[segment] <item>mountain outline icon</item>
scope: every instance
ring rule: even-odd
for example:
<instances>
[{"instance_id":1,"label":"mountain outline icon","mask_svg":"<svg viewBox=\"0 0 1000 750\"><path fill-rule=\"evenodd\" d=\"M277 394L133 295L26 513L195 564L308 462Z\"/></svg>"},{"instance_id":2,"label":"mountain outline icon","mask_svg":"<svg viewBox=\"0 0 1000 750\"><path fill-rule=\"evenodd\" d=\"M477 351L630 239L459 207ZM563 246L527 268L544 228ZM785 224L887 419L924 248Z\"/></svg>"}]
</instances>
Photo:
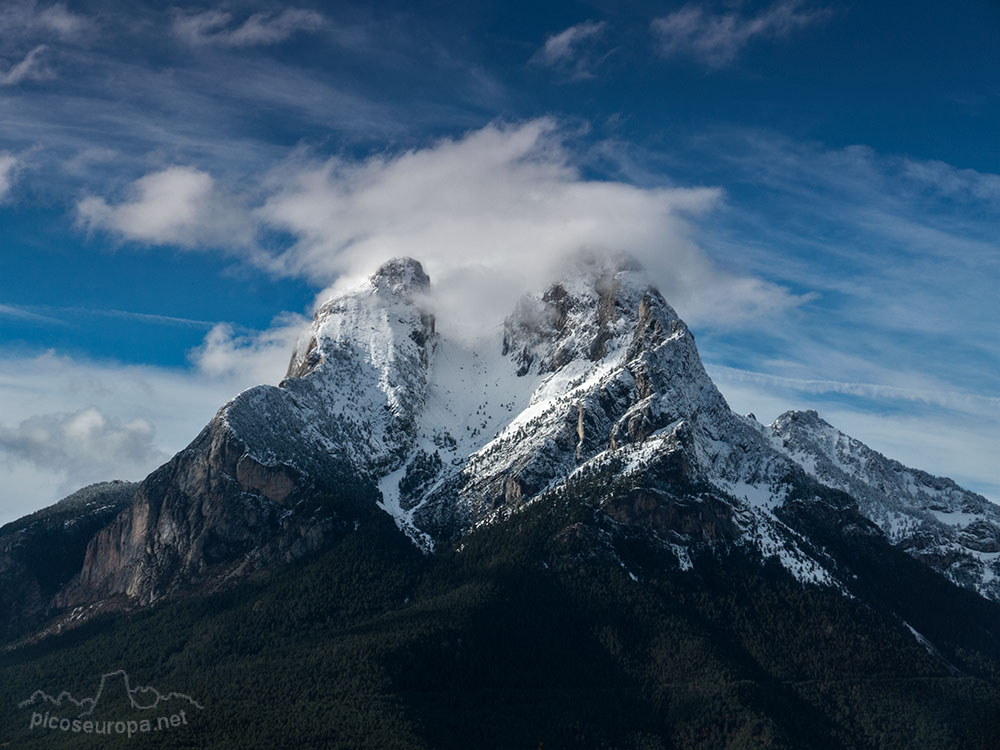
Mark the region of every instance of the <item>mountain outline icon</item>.
<instances>
[{"instance_id":1,"label":"mountain outline icon","mask_svg":"<svg viewBox=\"0 0 1000 750\"><path fill-rule=\"evenodd\" d=\"M108 688L109 680L116 678L120 679L131 708L144 711L154 709L166 701L182 700L199 710L204 710L203 706L187 694L174 691L162 694L156 687L140 685L132 688L129 676L125 670L116 670L102 675L95 696L77 699L68 691L63 691L54 697L42 690L36 690L26 699L17 705L20 710L40 703L63 708L67 703L82 709L76 718L82 718L91 715L104 697L110 692Z\"/></svg>"}]
</instances>

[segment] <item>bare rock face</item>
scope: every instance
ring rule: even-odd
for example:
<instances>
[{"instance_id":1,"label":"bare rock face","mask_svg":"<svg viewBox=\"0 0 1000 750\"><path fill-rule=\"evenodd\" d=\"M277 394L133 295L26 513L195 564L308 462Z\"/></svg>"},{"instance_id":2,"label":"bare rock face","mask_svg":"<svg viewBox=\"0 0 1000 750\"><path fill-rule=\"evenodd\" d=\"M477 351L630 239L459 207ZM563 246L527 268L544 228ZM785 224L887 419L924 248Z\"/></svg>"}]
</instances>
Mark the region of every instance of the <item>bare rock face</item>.
<instances>
[{"instance_id":1,"label":"bare rock face","mask_svg":"<svg viewBox=\"0 0 1000 750\"><path fill-rule=\"evenodd\" d=\"M601 505L602 510L612 519L626 526L652 530L665 539L679 538L689 542L693 540L710 543L722 541L736 542L741 531L733 519L733 508L729 504L714 498L698 501L676 497L665 492L651 488L636 488L622 495L606 499Z\"/></svg>"},{"instance_id":2,"label":"bare rock face","mask_svg":"<svg viewBox=\"0 0 1000 750\"><path fill-rule=\"evenodd\" d=\"M12 637L42 622L52 609L52 601L57 592L82 569L88 544L95 534L118 514L132 501L137 485L131 482L116 481L97 484L81 489L56 504L0 528L0 611L7 613L1 632L5 638Z\"/></svg>"},{"instance_id":3,"label":"bare rock face","mask_svg":"<svg viewBox=\"0 0 1000 750\"><path fill-rule=\"evenodd\" d=\"M173 585L198 579L199 573L216 565L235 560L270 541L279 529L282 507L275 498L288 499L295 482L282 469L268 469L248 460L232 434L216 423L208 426L194 443L148 477L140 486L132 505L96 536L88 548L76 595L66 598L68 606L97 598L124 595L146 602L168 592ZM268 488L275 497L268 497Z\"/></svg>"},{"instance_id":4,"label":"bare rock face","mask_svg":"<svg viewBox=\"0 0 1000 750\"><path fill-rule=\"evenodd\" d=\"M352 467L332 457L322 476L303 476L287 464L264 465L251 458L237 436L217 419L188 447L138 485L133 503L95 536L87 547L81 572L56 601L62 606L74 606L121 595L145 604L188 585L296 559L319 549L335 534L343 532L374 503L374 487L357 476Z\"/></svg>"}]
</instances>

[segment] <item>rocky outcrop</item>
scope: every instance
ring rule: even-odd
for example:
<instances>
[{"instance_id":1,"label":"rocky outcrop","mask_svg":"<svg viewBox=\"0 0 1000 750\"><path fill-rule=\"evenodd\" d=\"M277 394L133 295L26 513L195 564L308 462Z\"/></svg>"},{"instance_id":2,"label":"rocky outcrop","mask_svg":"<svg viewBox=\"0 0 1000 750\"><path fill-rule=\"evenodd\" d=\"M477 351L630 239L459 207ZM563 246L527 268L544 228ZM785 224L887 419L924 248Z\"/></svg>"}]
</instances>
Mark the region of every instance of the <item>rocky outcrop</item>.
<instances>
[{"instance_id":1,"label":"rocky outcrop","mask_svg":"<svg viewBox=\"0 0 1000 750\"><path fill-rule=\"evenodd\" d=\"M730 504L711 496L704 498L677 496L659 489L642 487L629 490L623 494L611 496L602 501L600 507L611 519L623 525L634 529L651 530L665 539L677 539L689 543L735 542L739 538L741 531L734 519L734 510Z\"/></svg>"},{"instance_id":2,"label":"rocky outcrop","mask_svg":"<svg viewBox=\"0 0 1000 750\"><path fill-rule=\"evenodd\" d=\"M287 464L264 465L249 455L246 444L218 416L191 445L149 476L137 488L133 502L89 542L80 574L56 600L61 606L73 606L122 595L145 604L185 586L301 557L317 550L374 502L372 485L359 478L349 464L332 456L321 475L305 475Z\"/></svg>"},{"instance_id":3,"label":"rocky outcrop","mask_svg":"<svg viewBox=\"0 0 1000 750\"><path fill-rule=\"evenodd\" d=\"M96 534L119 514L132 501L137 485L129 482L115 481L97 484L81 489L56 504L0 528L0 611L6 614L0 632L5 638L12 637L41 623L54 609L54 596L84 568L87 546Z\"/></svg>"}]
</instances>

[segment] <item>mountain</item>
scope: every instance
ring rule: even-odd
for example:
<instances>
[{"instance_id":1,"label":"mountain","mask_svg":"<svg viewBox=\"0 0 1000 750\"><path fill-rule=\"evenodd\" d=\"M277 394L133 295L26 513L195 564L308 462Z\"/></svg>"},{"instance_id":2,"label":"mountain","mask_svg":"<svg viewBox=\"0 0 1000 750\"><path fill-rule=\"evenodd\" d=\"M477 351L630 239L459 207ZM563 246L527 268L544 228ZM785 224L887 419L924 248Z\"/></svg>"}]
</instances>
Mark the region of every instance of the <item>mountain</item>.
<instances>
[{"instance_id":1,"label":"mountain","mask_svg":"<svg viewBox=\"0 0 1000 750\"><path fill-rule=\"evenodd\" d=\"M949 579L994 600L1000 600L1000 507L981 496L960 487L953 481L909 468L880 454L828 424L814 411L784 413L768 428L772 442L822 484L848 492L858 503L861 512L880 527L891 542L945 574Z\"/></svg>"},{"instance_id":2,"label":"mountain","mask_svg":"<svg viewBox=\"0 0 1000 750\"><path fill-rule=\"evenodd\" d=\"M806 415L785 414L769 429L732 412L701 364L692 334L631 258L586 253L575 258L562 279L540 294L525 296L501 327L470 343L439 334L430 306L430 281L418 262L401 258L387 262L361 288L323 304L296 350L281 385L252 387L224 406L194 442L140 485L134 503L91 542L79 579L60 596L64 606L79 606L122 594L146 603L191 583L309 555L352 524L360 506L378 503L423 550L456 543L470 528L508 518L520 508L556 495L588 475L603 476L608 486L597 512L609 523L657 536L684 569L702 547L750 546L804 580L840 587L836 567L780 514L793 500L807 501L817 485L842 491L842 511L873 522L893 541L963 585L995 599L999 508L955 485L894 464Z\"/></svg>"},{"instance_id":3,"label":"mountain","mask_svg":"<svg viewBox=\"0 0 1000 750\"><path fill-rule=\"evenodd\" d=\"M164 669L193 694L237 703L229 719L250 722L273 744L297 707L308 706L347 728L344 735L298 726L297 746L532 747L544 736L575 747L991 747L1000 701L999 515L996 506L952 483L895 463L831 427L814 412L788 412L768 427L732 411L703 368L692 333L633 260L626 255L588 253L569 260L559 282L522 298L503 323L474 340L451 337L435 317L432 283L417 260L393 259L355 289L324 303L297 345L282 383L248 389L224 406L190 445L136 486L73 541L76 556L44 587L33 587L25 567L0 571L0 582L32 605L8 622L8 639L33 632L5 677L28 694L37 674L64 673L69 662L107 673L101 658L135 644L135 670ZM234 687L268 692L268 705L249 709ZM50 523L37 537L60 544L60 530ZM69 525L90 513L71 503ZM318 673L331 685L303 691ZM229 732L221 722L210 731L217 742Z\"/></svg>"}]
</instances>

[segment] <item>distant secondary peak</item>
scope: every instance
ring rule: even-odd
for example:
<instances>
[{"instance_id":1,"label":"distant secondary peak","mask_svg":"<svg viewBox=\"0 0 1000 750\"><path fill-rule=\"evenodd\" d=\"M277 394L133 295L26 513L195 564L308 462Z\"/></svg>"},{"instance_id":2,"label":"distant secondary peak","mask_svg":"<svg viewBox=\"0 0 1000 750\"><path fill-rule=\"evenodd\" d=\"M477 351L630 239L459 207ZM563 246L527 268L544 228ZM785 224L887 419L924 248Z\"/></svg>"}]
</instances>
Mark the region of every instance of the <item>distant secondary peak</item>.
<instances>
[{"instance_id":1,"label":"distant secondary peak","mask_svg":"<svg viewBox=\"0 0 1000 750\"><path fill-rule=\"evenodd\" d=\"M780 429L787 425L794 424L816 427L829 427L830 425L822 419L816 410L808 409L810 410L792 410L779 415L775 421L775 426Z\"/></svg>"},{"instance_id":2,"label":"distant secondary peak","mask_svg":"<svg viewBox=\"0 0 1000 750\"><path fill-rule=\"evenodd\" d=\"M426 291L430 285L430 280L419 261L408 257L397 257L389 260L382 264L372 276L370 280L375 290L384 290L392 293L405 295L413 293Z\"/></svg>"}]
</instances>

